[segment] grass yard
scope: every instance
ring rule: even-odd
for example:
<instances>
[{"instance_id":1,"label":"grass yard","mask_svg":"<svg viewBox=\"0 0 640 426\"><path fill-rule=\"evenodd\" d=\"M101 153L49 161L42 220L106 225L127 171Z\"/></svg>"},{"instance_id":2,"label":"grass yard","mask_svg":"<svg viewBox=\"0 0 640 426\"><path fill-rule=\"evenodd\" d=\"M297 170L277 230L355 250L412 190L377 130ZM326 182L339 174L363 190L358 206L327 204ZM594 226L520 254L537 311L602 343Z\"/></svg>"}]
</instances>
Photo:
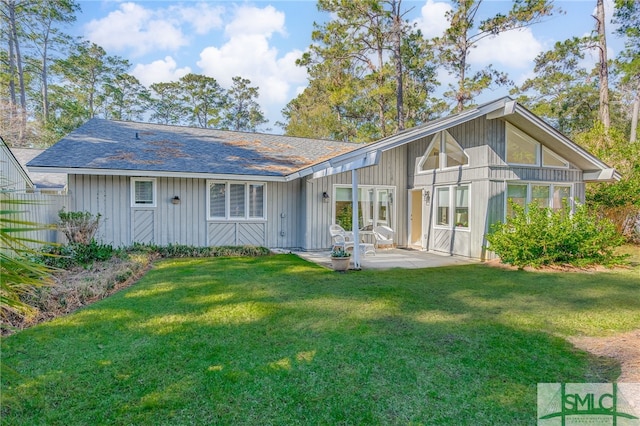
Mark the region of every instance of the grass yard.
<instances>
[{"instance_id":1,"label":"grass yard","mask_svg":"<svg viewBox=\"0 0 640 426\"><path fill-rule=\"evenodd\" d=\"M323 424L536 425L536 384L540 382L567 382L614 381L620 373L620 366L608 358L598 358L574 349L563 337L580 335L605 336L640 328L640 269L592 273L534 273L475 265L415 270L371 270L342 274L330 271L288 254L257 258L178 259L161 261L135 286L66 317L51 321L2 339L2 425L185 425L189 424L268 425Z\"/></svg>"}]
</instances>

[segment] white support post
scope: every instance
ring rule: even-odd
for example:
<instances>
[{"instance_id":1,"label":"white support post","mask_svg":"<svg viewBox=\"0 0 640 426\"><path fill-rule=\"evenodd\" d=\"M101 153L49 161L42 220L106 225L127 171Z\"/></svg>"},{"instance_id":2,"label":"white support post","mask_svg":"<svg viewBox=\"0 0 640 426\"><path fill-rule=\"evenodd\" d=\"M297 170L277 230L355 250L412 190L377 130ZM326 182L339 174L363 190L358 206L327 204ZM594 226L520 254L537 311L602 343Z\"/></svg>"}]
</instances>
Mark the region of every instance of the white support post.
<instances>
[{"instance_id":1,"label":"white support post","mask_svg":"<svg viewBox=\"0 0 640 426\"><path fill-rule=\"evenodd\" d=\"M352 228L354 240L353 253L353 264L354 268L358 270L361 268L360 261L359 229L358 214L358 181L357 170L353 168L352 173Z\"/></svg>"}]
</instances>

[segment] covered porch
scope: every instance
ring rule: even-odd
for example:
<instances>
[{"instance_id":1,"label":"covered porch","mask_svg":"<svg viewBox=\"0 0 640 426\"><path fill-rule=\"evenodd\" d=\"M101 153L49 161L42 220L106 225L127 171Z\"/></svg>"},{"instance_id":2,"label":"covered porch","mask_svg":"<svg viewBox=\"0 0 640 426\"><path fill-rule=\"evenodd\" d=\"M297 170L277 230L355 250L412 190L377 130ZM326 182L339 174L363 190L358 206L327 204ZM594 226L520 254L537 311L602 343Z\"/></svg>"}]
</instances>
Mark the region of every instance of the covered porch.
<instances>
[{"instance_id":1,"label":"covered porch","mask_svg":"<svg viewBox=\"0 0 640 426\"><path fill-rule=\"evenodd\" d=\"M360 269L364 270L373 269L392 269L390 268L413 269L461 265L482 263L480 260L431 252L407 249L395 248L393 249L381 249L377 250L375 255L369 254L360 256ZM330 251L302 251L293 253L304 259L326 267L331 268L331 264ZM350 269L356 269L352 260Z\"/></svg>"}]
</instances>

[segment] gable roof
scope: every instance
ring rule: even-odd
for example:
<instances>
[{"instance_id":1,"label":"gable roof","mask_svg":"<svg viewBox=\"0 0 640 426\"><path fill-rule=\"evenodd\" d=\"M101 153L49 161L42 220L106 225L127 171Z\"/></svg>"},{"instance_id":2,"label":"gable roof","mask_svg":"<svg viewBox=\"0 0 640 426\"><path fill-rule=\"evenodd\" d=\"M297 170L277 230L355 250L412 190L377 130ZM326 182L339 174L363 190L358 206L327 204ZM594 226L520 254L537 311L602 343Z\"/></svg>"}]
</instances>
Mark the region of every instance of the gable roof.
<instances>
[{"instance_id":1,"label":"gable roof","mask_svg":"<svg viewBox=\"0 0 640 426\"><path fill-rule=\"evenodd\" d=\"M543 144L573 163L583 171L583 177L585 181L611 181L621 179L620 174L599 159L582 148L537 116L509 97L504 97L497 100L409 129L333 158L322 164L307 168L298 172L299 177L312 174L315 178L330 175L373 165L378 163L382 152L398 147L458 125L484 116L488 119L502 119L517 126Z\"/></svg>"},{"instance_id":2,"label":"gable roof","mask_svg":"<svg viewBox=\"0 0 640 426\"><path fill-rule=\"evenodd\" d=\"M2 169L4 169L3 178L0 182L0 189L17 189L24 190L28 188L30 189L34 187L33 183L27 172L23 166L18 160L11 149L0 136L0 150L2 151L0 157L0 162L8 161L7 165L2 164ZM10 176L14 176L22 182L10 182ZM3 181L7 178L9 181Z\"/></svg>"},{"instance_id":3,"label":"gable roof","mask_svg":"<svg viewBox=\"0 0 640 426\"><path fill-rule=\"evenodd\" d=\"M26 168L26 164L31 160L45 151L43 149L23 148L9 148L15 157L20 164L27 172L35 188L39 189L60 191L64 190L67 184L67 177L65 174L53 173L37 173L29 172Z\"/></svg>"},{"instance_id":4,"label":"gable roof","mask_svg":"<svg viewBox=\"0 0 640 426\"><path fill-rule=\"evenodd\" d=\"M60 172L74 174L100 174L136 176L166 176L195 177L255 180L290 180L285 178L302 169L311 167L326 160L355 149L362 145L334 141L254 133L235 132L200 128L108 120L93 118L26 164L31 172Z\"/></svg>"}]
</instances>

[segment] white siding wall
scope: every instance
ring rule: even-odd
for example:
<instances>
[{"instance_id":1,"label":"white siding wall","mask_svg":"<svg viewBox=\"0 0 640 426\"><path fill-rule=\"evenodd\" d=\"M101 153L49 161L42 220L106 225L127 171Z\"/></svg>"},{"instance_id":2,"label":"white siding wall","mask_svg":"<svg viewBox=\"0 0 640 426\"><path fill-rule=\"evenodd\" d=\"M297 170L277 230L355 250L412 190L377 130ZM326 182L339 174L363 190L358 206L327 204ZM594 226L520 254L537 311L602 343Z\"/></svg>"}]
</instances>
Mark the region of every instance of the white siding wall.
<instances>
[{"instance_id":1,"label":"white siding wall","mask_svg":"<svg viewBox=\"0 0 640 426\"><path fill-rule=\"evenodd\" d=\"M0 141L0 189L20 192L24 192L27 188L31 189L31 185L28 181L27 174L10 152L8 147Z\"/></svg>"},{"instance_id":2,"label":"white siding wall","mask_svg":"<svg viewBox=\"0 0 640 426\"><path fill-rule=\"evenodd\" d=\"M5 216L7 219L25 221L43 225L53 225L57 224L59 219L58 212L62 209L67 208L68 198L66 195L58 195L35 193L11 193L9 194L3 194L0 200L1 209L14 210L19 210L20 213ZM65 242L64 236L55 229L46 229L26 233L22 233L18 236L25 238L33 239L40 242L54 243L59 242ZM7 199L21 201L27 203L18 205L4 203ZM42 244L27 244L33 248L39 248Z\"/></svg>"}]
</instances>

